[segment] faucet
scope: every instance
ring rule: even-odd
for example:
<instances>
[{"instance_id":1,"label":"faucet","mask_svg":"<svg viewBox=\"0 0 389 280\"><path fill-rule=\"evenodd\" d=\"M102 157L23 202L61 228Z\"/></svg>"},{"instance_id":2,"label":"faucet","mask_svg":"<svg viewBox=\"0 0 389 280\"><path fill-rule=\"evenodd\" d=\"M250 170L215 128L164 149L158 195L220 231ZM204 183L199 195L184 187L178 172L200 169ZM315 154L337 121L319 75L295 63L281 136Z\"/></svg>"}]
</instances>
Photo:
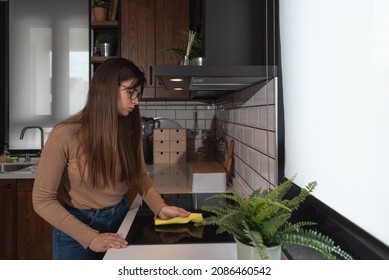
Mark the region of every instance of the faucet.
<instances>
[{"instance_id":1,"label":"faucet","mask_svg":"<svg viewBox=\"0 0 389 280\"><path fill-rule=\"evenodd\" d=\"M41 134L41 151L42 151L44 144L44 132L42 127L38 126L27 126L23 128L20 135L20 137L21 141L24 137L25 131L29 129L39 129Z\"/></svg>"}]
</instances>

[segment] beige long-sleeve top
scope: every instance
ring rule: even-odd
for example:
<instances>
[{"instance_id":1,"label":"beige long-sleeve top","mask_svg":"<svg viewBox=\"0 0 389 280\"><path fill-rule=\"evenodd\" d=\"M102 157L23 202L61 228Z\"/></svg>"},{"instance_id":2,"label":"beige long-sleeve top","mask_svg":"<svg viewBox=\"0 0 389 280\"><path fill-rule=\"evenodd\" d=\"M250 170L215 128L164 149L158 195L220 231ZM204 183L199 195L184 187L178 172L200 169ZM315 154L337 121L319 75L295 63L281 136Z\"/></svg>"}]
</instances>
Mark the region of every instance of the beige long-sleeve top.
<instances>
[{"instance_id":1,"label":"beige long-sleeve top","mask_svg":"<svg viewBox=\"0 0 389 280\"><path fill-rule=\"evenodd\" d=\"M138 192L149 207L156 214L166 205L154 186L153 182L147 172L141 151L140 156L141 175L137 184L135 183L127 184L117 181L116 188L102 189L96 189L81 180L80 171L77 166L76 150L78 146L78 140L75 131L75 125L71 124L62 124L53 129L44 147L36 173L32 196L34 209L37 213L53 226L69 235L79 242L86 249L92 240L99 233L77 219L64 208L60 201L78 209L100 209L116 205L128 191L133 192Z\"/></svg>"}]
</instances>

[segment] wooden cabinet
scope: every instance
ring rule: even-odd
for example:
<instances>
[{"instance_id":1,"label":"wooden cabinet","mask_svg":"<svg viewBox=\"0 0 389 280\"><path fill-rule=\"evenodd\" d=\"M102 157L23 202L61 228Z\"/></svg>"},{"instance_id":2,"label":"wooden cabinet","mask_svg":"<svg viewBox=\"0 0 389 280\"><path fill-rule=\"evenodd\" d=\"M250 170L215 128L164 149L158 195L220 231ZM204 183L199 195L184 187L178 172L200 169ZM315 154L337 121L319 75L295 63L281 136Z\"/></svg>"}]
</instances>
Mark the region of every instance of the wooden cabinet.
<instances>
[{"instance_id":1,"label":"wooden cabinet","mask_svg":"<svg viewBox=\"0 0 389 280\"><path fill-rule=\"evenodd\" d=\"M0 233L0 259L44 260L53 258L51 252L52 228L48 223L35 213L32 204L32 191L34 179L19 179L17 180L0 180L0 209L2 214L0 217L1 228Z\"/></svg>"},{"instance_id":2,"label":"wooden cabinet","mask_svg":"<svg viewBox=\"0 0 389 280\"><path fill-rule=\"evenodd\" d=\"M16 242L16 180L0 180L0 225L1 223L0 232L0 259L5 260L13 260L17 259Z\"/></svg>"},{"instance_id":3,"label":"wooden cabinet","mask_svg":"<svg viewBox=\"0 0 389 280\"><path fill-rule=\"evenodd\" d=\"M188 99L190 96L189 91L179 91L167 90L163 85L158 83L152 72L152 65L177 65L182 58L178 56L174 51L161 51L166 48L183 47L181 31L189 31L189 0L121 0L121 56L131 60L145 72L147 79L147 85L144 91L143 99Z\"/></svg>"},{"instance_id":4,"label":"wooden cabinet","mask_svg":"<svg viewBox=\"0 0 389 280\"><path fill-rule=\"evenodd\" d=\"M52 247L51 243L52 239L52 227L38 215L35 212L32 205L32 191L34 180L30 179L17 179L17 208L16 212L17 228L17 258L25 260L37 260L52 259Z\"/></svg>"}]
</instances>

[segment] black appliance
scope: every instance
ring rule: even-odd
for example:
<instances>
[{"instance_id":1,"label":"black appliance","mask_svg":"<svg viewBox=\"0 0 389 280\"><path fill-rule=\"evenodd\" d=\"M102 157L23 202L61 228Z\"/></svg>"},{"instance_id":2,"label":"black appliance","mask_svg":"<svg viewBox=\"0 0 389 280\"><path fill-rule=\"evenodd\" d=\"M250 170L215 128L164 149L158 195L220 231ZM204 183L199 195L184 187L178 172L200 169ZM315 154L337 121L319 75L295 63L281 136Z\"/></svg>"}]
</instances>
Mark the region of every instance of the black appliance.
<instances>
[{"instance_id":1,"label":"black appliance","mask_svg":"<svg viewBox=\"0 0 389 280\"><path fill-rule=\"evenodd\" d=\"M147 164L153 164L153 132L155 124L155 122L154 118L152 118L142 117L141 121L142 127L142 138L143 152L146 165Z\"/></svg>"},{"instance_id":2,"label":"black appliance","mask_svg":"<svg viewBox=\"0 0 389 280\"><path fill-rule=\"evenodd\" d=\"M235 242L232 235L225 233L216 233L217 226L196 226L191 222L187 224L167 225L154 226L154 215L148 206L143 203L136 215L126 238L130 246L131 245L173 244L198 243L231 243ZM202 213L204 218L211 214L200 209L205 205L217 205L221 200L220 198L206 200L214 193L187 193L183 194L161 194L167 204L182 207L194 213ZM221 202L233 203L225 200Z\"/></svg>"}]
</instances>

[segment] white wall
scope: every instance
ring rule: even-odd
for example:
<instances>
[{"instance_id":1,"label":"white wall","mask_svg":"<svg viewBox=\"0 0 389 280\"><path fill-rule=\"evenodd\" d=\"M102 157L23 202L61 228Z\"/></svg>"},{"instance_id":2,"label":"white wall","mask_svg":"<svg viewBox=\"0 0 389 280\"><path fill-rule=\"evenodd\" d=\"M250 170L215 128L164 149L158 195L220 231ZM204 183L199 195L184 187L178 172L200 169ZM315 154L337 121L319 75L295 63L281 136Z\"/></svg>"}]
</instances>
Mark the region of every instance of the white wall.
<instances>
[{"instance_id":1,"label":"white wall","mask_svg":"<svg viewBox=\"0 0 389 280\"><path fill-rule=\"evenodd\" d=\"M314 194L317 198L389 246L389 205L387 201L389 197L389 188L385 178L389 171L389 109L389 31L389 0L280 0L280 26L285 114L285 173L288 178L297 173L296 183L302 187L309 181L316 180L319 184Z\"/></svg>"}]
</instances>

